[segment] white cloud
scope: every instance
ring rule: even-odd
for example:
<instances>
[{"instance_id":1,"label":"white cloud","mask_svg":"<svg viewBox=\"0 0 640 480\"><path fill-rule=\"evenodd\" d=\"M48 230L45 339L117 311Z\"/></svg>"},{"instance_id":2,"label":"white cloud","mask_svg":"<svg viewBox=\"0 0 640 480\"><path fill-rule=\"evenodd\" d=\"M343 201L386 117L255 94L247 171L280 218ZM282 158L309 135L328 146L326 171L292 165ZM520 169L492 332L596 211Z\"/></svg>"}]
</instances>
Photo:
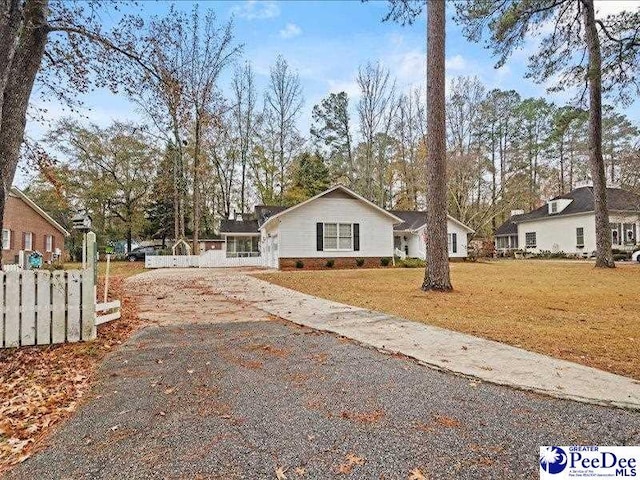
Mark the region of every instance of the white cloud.
<instances>
[{"instance_id":1,"label":"white cloud","mask_svg":"<svg viewBox=\"0 0 640 480\"><path fill-rule=\"evenodd\" d=\"M279 34L281 38L288 39L293 38L298 36L302 34L302 29L297 25L293 23L288 23L285 28L280 30Z\"/></svg>"},{"instance_id":2,"label":"white cloud","mask_svg":"<svg viewBox=\"0 0 640 480\"><path fill-rule=\"evenodd\" d=\"M345 92L350 99L354 99L360 96L361 93L360 88L356 80L335 80L329 79L328 82L330 92L333 93ZM356 75L355 71L352 76L354 79Z\"/></svg>"},{"instance_id":3,"label":"white cloud","mask_svg":"<svg viewBox=\"0 0 640 480\"><path fill-rule=\"evenodd\" d=\"M445 61L445 66L446 70L459 71L466 70L468 67L467 63L463 56L457 53L455 56L447 58Z\"/></svg>"},{"instance_id":4,"label":"white cloud","mask_svg":"<svg viewBox=\"0 0 640 480\"><path fill-rule=\"evenodd\" d=\"M249 20L258 20L269 19L277 17L280 15L280 9L278 5L275 1L266 0L262 1L254 0L246 0L244 4L232 9L232 13L241 18Z\"/></svg>"},{"instance_id":5,"label":"white cloud","mask_svg":"<svg viewBox=\"0 0 640 480\"><path fill-rule=\"evenodd\" d=\"M387 59L383 59L383 63L390 69L391 73L398 81L398 86L402 91L407 87L411 87L424 84L426 72L426 56L424 51L420 49L413 49L392 56Z\"/></svg>"}]
</instances>

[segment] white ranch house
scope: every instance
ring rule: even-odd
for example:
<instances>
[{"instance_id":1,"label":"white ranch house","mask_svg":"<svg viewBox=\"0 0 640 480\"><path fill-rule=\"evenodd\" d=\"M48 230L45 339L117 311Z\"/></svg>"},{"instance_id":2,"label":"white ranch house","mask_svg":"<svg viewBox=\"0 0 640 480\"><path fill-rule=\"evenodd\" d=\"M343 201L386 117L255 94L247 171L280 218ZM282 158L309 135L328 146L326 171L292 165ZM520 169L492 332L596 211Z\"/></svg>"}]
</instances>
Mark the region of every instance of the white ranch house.
<instances>
[{"instance_id":1,"label":"white ranch house","mask_svg":"<svg viewBox=\"0 0 640 480\"><path fill-rule=\"evenodd\" d=\"M336 267L355 265L356 259L371 266L379 265L382 258L395 256L425 258L425 212L389 211L383 209L342 185L336 185L318 195L291 207L271 206L256 206L254 215L249 218L222 220L219 232L225 241L226 257L231 258L261 257L264 265L274 268L294 268L299 261L308 267L324 266L328 259L334 260ZM449 216L448 225L450 258L462 258L467 256L467 235L474 231Z\"/></svg>"},{"instance_id":2,"label":"white ranch house","mask_svg":"<svg viewBox=\"0 0 640 480\"><path fill-rule=\"evenodd\" d=\"M592 187L587 185L576 189L565 195L555 197L539 208L528 213L514 215L496 230L495 245L498 252L506 252L512 250L520 250L533 253L538 253L546 251L554 253L562 252L569 255L588 256L596 250L594 200ZM631 251L635 249L640 231L640 196L618 188L607 188L607 201L613 249Z\"/></svg>"}]
</instances>

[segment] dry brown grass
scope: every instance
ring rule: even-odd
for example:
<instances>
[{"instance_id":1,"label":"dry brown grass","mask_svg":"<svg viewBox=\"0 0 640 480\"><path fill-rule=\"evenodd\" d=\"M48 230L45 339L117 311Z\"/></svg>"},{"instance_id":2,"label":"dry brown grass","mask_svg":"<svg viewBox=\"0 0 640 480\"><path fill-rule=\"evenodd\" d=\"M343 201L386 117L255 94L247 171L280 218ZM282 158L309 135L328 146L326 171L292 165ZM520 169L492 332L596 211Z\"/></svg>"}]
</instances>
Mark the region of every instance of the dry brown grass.
<instances>
[{"instance_id":1,"label":"dry brown grass","mask_svg":"<svg viewBox=\"0 0 640 480\"><path fill-rule=\"evenodd\" d=\"M141 273L146 271L143 261L130 262L126 261L110 261L110 276L116 276L124 278ZM81 269L81 263L77 262L69 262L64 264L64 269L68 270L73 269ZM106 267L106 261L100 261L98 264L98 273L99 277L103 277L105 275Z\"/></svg>"},{"instance_id":2,"label":"dry brown grass","mask_svg":"<svg viewBox=\"0 0 640 480\"><path fill-rule=\"evenodd\" d=\"M297 271L260 274L256 276L279 285L340 302L398 315L410 319L487 338L639 379L640 374L640 268L636 265L624 265L612 270L595 269L590 263L551 261L498 261L482 263L452 263L451 268L455 292L446 294L420 291L423 269L388 269L321 271Z\"/></svg>"}]
</instances>

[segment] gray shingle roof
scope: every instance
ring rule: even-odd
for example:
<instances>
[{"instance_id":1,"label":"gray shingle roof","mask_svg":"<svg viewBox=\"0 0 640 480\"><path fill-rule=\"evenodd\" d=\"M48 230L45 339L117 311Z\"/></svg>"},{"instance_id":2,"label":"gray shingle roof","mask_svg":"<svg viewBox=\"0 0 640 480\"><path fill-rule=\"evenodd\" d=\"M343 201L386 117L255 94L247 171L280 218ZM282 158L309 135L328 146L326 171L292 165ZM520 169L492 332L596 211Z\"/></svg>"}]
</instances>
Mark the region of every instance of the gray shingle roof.
<instances>
[{"instance_id":1,"label":"gray shingle roof","mask_svg":"<svg viewBox=\"0 0 640 480\"><path fill-rule=\"evenodd\" d=\"M240 221L236 220L222 219L220 225L220 233L258 233L259 231L258 224L257 220L246 220Z\"/></svg>"},{"instance_id":2,"label":"gray shingle roof","mask_svg":"<svg viewBox=\"0 0 640 480\"><path fill-rule=\"evenodd\" d=\"M426 223L426 213L418 211L412 211L390 210L389 212L403 220L403 222L394 226L394 230L402 231L407 230L414 230L420 227Z\"/></svg>"},{"instance_id":3,"label":"gray shingle roof","mask_svg":"<svg viewBox=\"0 0 640 480\"><path fill-rule=\"evenodd\" d=\"M517 235L517 225L515 220L522 215L518 215L510 218L496 229L495 236L500 236Z\"/></svg>"},{"instance_id":4,"label":"gray shingle roof","mask_svg":"<svg viewBox=\"0 0 640 480\"><path fill-rule=\"evenodd\" d=\"M594 211L593 187L582 187L574 190L567 194L553 198L552 200L565 199L571 199L572 201L567 207L560 212L553 214L549 214L547 204L544 205L533 211L513 218L517 222L582 213L590 212ZM616 188L607 188L607 206L610 211L625 211L636 212L640 211L640 195L631 192Z\"/></svg>"}]
</instances>

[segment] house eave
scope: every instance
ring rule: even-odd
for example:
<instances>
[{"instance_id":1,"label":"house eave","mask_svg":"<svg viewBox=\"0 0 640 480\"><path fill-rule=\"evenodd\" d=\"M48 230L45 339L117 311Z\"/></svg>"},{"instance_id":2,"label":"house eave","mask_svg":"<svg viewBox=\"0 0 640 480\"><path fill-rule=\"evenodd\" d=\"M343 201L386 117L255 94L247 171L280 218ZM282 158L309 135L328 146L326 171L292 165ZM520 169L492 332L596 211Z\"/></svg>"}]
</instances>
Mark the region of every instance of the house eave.
<instances>
[{"instance_id":1,"label":"house eave","mask_svg":"<svg viewBox=\"0 0 640 480\"><path fill-rule=\"evenodd\" d=\"M25 194L15 186L11 188L11 192L26 203L49 223L55 228L59 231L65 236L69 236L71 234L65 229L40 207L34 202Z\"/></svg>"},{"instance_id":2,"label":"house eave","mask_svg":"<svg viewBox=\"0 0 640 480\"><path fill-rule=\"evenodd\" d=\"M267 227L271 222L288 213L309 203L327 194L339 189L342 190L362 202L394 220L394 224L399 224L403 222L403 220L356 193L342 184L337 184L322 192L308 199L270 217L260 226L261 229Z\"/></svg>"}]
</instances>

